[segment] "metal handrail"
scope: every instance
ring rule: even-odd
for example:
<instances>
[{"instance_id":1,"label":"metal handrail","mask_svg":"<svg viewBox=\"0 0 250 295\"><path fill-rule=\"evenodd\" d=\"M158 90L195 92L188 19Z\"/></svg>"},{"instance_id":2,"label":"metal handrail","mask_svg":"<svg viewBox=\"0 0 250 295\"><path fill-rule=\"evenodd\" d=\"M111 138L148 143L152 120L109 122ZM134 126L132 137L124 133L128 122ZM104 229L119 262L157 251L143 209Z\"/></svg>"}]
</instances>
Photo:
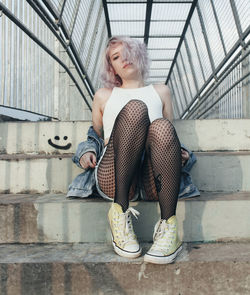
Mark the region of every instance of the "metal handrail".
<instances>
[{"instance_id":1,"label":"metal handrail","mask_svg":"<svg viewBox=\"0 0 250 295\"><path fill-rule=\"evenodd\" d=\"M210 76L200 89L187 107L183 112L181 115L181 119L185 118L189 118L190 116L193 112L196 107L197 110L198 106L197 105L194 109L193 106L193 105L197 99L201 99L200 96L201 94L206 88L212 80L212 79L216 77L217 82L219 78L219 77L216 76L221 69L222 69L225 64L232 56L242 43L241 40L238 40L234 46L230 51L227 56L223 59L216 69ZM243 40L244 39L250 34L250 25L245 32L243 36ZM249 41L248 43L242 48L246 48L249 44ZM231 64L227 66L230 67L232 63L229 63ZM185 115L188 113L188 116Z\"/></svg>"},{"instance_id":2,"label":"metal handrail","mask_svg":"<svg viewBox=\"0 0 250 295\"><path fill-rule=\"evenodd\" d=\"M5 5L0 2L0 8L3 13L13 22L26 34L37 44L55 60L63 67L70 77L75 84L77 88L84 100L90 110L92 110L92 109L87 100L82 90L77 81L70 70L69 69L64 62L63 62L42 42L17 18L16 17Z\"/></svg>"}]
</instances>

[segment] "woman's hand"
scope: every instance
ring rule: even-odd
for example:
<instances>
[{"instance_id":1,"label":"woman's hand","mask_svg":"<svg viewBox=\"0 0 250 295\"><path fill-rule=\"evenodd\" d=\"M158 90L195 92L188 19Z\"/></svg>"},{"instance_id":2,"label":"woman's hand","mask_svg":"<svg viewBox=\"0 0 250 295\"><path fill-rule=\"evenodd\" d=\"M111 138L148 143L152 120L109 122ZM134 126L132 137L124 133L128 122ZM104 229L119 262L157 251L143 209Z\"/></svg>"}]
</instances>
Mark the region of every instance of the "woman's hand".
<instances>
[{"instance_id":1,"label":"woman's hand","mask_svg":"<svg viewBox=\"0 0 250 295\"><path fill-rule=\"evenodd\" d=\"M186 162L189 158L189 154L185 149L181 149L182 164L182 166L184 166Z\"/></svg>"},{"instance_id":2,"label":"woman's hand","mask_svg":"<svg viewBox=\"0 0 250 295\"><path fill-rule=\"evenodd\" d=\"M84 170L85 169L86 169L90 167L91 168L95 168L96 164L97 164L96 161L96 157L95 153L91 152L86 152L88 153L83 154L81 158L80 159L80 164Z\"/></svg>"}]
</instances>

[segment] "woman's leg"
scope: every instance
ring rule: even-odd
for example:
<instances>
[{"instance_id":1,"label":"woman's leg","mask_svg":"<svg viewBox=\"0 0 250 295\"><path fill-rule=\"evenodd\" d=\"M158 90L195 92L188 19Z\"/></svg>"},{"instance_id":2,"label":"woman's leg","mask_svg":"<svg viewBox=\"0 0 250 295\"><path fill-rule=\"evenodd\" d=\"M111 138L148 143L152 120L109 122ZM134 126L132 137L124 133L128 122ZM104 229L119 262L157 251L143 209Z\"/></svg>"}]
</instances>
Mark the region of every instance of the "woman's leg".
<instances>
[{"instance_id":1,"label":"woman's leg","mask_svg":"<svg viewBox=\"0 0 250 295\"><path fill-rule=\"evenodd\" d=\"M133 208L128 208L129 198L129 191L137 169L138 170L143 150L145 145L148 127L150 123L147 108L143 102L136 100L132 100L123 108L117 117L106 151L99 165L97 172L98 182L101 190L106 194L114 194L114 200L109 211L108 215L112 236L112 241L115 252L119 255L130 258L138 257L141 253L141 248L134 233L132 224L131 213L136 216L139 213ZM108 186L111 184L110 189Z\"/></svg>"},{"instance_id":2,"label":"woman's leg","mask_svg":"<svg viewBox=\"0 0 250 295\"><path fill-rule=\"evenodd\" d=\"M110 139L105 153L99 165L97 175L99 185L102 192L111 198L114 198L114 202L120 204L124 212L127 210L129 201L129 193L133 181L136 175L146 140L148 128L150 124L147 107L142 101L136 100L131 100L120 112L116 119Z\"/></svg>"},{"instance_id":3,"label":"woman's leg","mask_svg":"<svg viewBox=\"0 0 250 295\"><path fill-rule=\"evenodd\" d=\"M145 189L148 190L150 185L153 189L150 198L154 199L155 190L158 196L161 212L161 218L155 226L154 234L153 238L154 242L151 248L144 256L144 261L159 264L163 264L172 262L181 250L182 246L178 236L177 220L175 214L179 189L181 166L181 151L180 144L173 125L167 119L157 119L150 125L146 145L146 168L148 168L147 174L151 180L146 183L144 178ZM154 186L153 183L152 178L154 178Z\"/></svg>"},{"instance_id":4,"label":"woman's leg","mask_svg":"<svg viewBox=\"0 0 250 295\"><path fill-rule=\"evenodd\" d=\"M149 200L154 200L158 199L159 201L161 212L161 219L167 219L175 214L179 190L181 166L181 150L179 140L172 124L166 119L158 119L151 124L149 128L146 144L146 151L143 169L143 182L146 193Z\"/></svg>"}]
</instances>

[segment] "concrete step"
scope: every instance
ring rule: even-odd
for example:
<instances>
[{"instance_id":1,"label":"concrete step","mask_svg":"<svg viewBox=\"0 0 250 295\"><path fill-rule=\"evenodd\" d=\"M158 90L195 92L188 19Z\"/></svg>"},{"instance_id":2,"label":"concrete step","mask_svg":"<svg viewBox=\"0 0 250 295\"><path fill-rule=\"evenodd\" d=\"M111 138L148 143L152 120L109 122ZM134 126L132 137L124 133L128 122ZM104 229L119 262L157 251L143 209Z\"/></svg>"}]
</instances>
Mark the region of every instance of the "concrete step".
<instances>
[{"instance_id":1,"label":"concrete step","mask_svg":"<svg viewBox=\"0 0 250 295\"><path fill-rule=\"evenodd\" d=\"M18 153L25 154L29 153L34 154L44 153L49 154L57 154L74 153L79 142L85 140L87 131L91 123L90 121L77 122L4 122L0 123L0 153L14 154ZM217 120L176 120L174 123L181 142L194 151L239 151L250 150L250 119L223 119Z\"/></svg>"},{"instance_id":2,"label":"concrete step","mask_svg":"<svg viewBox=\"0 0 250 295\"><path fill-rule=\"evenodd\" d=\"M77 175L84 171L71 162L71 154L50 155L46 154L34 155L21 154L11 155L4 154L0 156L0 193L67 193L68 186ZM197 162L194 166L191 172L193 177L193 181L201 191L223 191L227 192L234 191L250 191L250 151L245 152L196 152L197 158Z\"/></svg>"},{"instance_id":3,"label":"concrete step","mask_svg":"<svg viewBox=\"0 0 250 295\"><path fill-rule=\"evenodd\" d=\"M0 195L0 243L48 243L57 242L66 243L103 242L110 241L110 231L107 219L107 214L110 207L110 202L97 198L80 199L76 198L67 200L64 194L52 195L7 195ZM179 233L182 240L186 242L203 241L227 241L250 240L250 194L249 192L232 194L212 193L204 193L199 197L178 201L177 214L179 229ZM160 217L158 202L146 202L141 201L130 203L141 213L138 220L134 220L134 226L139 240L143 242L152 241L153 229L155 224Z\"/></svg>"},{"instance_id":4,"label":"concrete step","mask_svg":"<svg viewBox=\"0 0 250 295\"><path fill-rule=\"evenodd\" d=\"M184 244L184 249L173 264L163 265L156 265L144 263L142 257L133 260L129 260L118 256L112 251L111 245L95 244L75 244L25 245L0 245L0 274L1 294L24 294L28 295L61 294L69 294L73 295L86 294L143 294L147 295L162 294L196 294L205 295L218 294L223 295L250 294L250 278L249 274L250 254L250 243L229 243L193 244ZM150 245L146 244L143 248L143 255Z\"/></svg>"}]
</instances>

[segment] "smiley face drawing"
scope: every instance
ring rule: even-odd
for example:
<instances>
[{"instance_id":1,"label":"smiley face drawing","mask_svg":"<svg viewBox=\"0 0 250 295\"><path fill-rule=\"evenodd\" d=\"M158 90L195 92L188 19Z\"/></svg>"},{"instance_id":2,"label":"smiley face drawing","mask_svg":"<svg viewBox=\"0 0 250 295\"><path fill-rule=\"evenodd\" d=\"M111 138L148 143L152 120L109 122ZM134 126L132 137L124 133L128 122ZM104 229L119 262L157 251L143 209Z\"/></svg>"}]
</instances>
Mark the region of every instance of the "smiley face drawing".
<instances>
[{"instance_id":1,"label":"smiley face drawing","mask_svg":"<svg viewBox=\"0 0 250 295\"><path fill-rule=\"evenodd\" d=\"M63 145L59 145L55 143L54 144L50 138L48 141L49 145L50 145L55 148L58 149L66 150L70 149L71 145L71 143L69 143L65 145L61 146ZM55 136L54 138L57 142L58 140L59 142L60 138L59 136ZM66 141L68 138L69 137L65 136L62 138Z\"/></svg>"}]
</instances>

